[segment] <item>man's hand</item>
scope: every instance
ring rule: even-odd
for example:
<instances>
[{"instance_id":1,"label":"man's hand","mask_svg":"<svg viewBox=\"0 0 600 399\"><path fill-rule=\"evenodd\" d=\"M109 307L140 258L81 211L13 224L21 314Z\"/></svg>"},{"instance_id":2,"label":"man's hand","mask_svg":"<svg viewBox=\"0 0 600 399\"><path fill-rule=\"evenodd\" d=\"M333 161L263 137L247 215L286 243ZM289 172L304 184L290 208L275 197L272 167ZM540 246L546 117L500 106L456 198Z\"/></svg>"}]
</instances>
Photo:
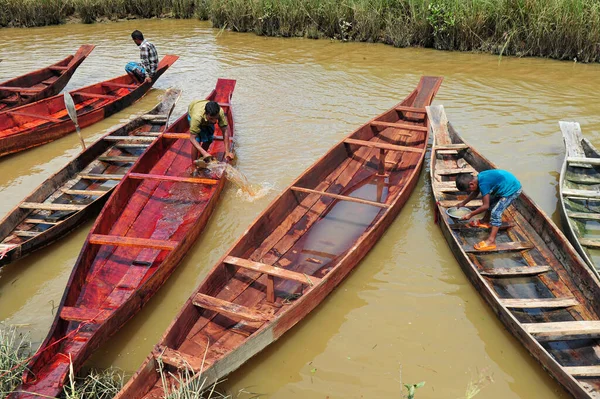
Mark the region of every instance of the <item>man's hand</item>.
<instances>
[{"instance_id":1,"label":"man's hand","mask_svg":"<svg viewBox=\"0 0 600 399\"><path fill-rule=\"evenodd\" d=\"M152 82L152 78L148 76L147 76L144 81L145 83L149 83Z\"/></svg>"},{"instance_id":2,"label":"man's hand","mask_svg":"<svg viewBox=\"0 0 600 399\"><path fill-rule=\"evenodd\" d=\"M229 162L233 160L234 158L235 160L235 154L232 152L227 152L226 157L225 155L225 159Z\"/></svg>"},{"instance_id":3,"label":"man's hand","mask_svg":"<svg viewBox=\"0 0 600 399\"><path fill-rule=\"evenodd\" d=\"M471 213L468 214L460 218L462 220L468 220L472 217L471 214Z\"/></svg>"}]
</instances>

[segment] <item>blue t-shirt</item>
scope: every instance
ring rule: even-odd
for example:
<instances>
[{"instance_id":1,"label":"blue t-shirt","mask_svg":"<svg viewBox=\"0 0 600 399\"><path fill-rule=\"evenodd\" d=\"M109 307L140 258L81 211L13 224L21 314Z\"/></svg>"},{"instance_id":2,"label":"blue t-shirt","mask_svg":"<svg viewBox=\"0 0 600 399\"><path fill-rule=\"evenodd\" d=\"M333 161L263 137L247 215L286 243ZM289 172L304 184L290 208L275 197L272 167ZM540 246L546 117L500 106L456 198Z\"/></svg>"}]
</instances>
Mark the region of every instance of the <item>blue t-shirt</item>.
<instances>
[{"instance_id":1,"label":"blue t-shirt","mask_svg":"<svg viewBox=\"0 0 600 399\"><path fill-rule=\"evenodd\" d=\"M492 196L501 197L507 197L514 194L521 189L521 184L514 175L507 171L496 169L492 169L478 173L478 185L482 196L489 194Z\"/></svg>"}]
</instances>

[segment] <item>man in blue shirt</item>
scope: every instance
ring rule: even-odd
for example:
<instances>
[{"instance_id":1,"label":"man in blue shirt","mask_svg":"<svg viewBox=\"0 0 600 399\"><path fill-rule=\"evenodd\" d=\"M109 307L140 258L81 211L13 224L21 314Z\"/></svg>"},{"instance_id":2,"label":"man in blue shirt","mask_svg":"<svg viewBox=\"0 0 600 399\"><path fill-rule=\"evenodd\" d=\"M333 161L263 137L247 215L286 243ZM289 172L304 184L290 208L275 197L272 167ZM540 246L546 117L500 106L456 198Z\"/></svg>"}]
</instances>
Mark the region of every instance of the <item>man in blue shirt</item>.
<instances>
[{"instance_id":1,"label":"man in blue shirt","mask_svg":"<svg viewBox=\"0 0 600 399\"><path fill-rule=\"evenodd\" d=\"M502 214L507 208L521 193L521 185L517 178L508 171L496 169L481 172L476 176L469 174L460 174L456 180L456 185L459 191L466 191L470 193L468 197L456 206L461 207L477 197L480 192L482 196L482 205L463 217L462 220L467 220L478 214L485 212L485 215L481 221L474 221L469 224L474 227L492 228L490 235L486 240L474 245L475 250L492 250L496 248L495 242L497 234L502 223Z\"/></svg>"}]
</instances>

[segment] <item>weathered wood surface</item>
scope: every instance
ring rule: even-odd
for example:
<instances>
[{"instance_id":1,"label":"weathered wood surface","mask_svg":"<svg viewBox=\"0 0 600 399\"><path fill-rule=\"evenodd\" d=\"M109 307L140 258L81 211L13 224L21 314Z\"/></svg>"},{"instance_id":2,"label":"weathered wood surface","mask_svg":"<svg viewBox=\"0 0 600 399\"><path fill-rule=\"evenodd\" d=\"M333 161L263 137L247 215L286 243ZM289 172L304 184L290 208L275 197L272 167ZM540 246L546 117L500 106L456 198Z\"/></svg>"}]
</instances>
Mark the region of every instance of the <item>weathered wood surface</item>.
<instances>
[{"instance_id":1,"label":"weathered wood surface","mask_svg":"<svg viewBox=\"0 0 600 399\"><path fill-rule=\"evenodd\" d=\"M116 128L92 144L83 152L44 182L0 221L0 242L11 248L0 261L0 267L23 257L38 249L47 245L62 237L99 211L112 192L115 183L122 179L132 164L108 164L100 161L109 158L127 157L129 161L137 160L147 147L119 148L119 142L105 140L106 137L130 137L122 135L134 135L140 132L161 131L165 126L155 126L136 118ZM180 94L179 90L169 89L165 95L163 101L148 112L152 114L165 115L171 110ZM30 236L28 240L24 234L14 234L15 231L27 231Z\"/></svg>"},{"instance_id":2,"label":"weathered wood surface","mask_svg":"<svg viewBox=\"0 0 600 399\"><path fill-rule=\"evenodd\" d=\"M78 67L94 49L95 45L82 45L74 55L71 55L60 61L50 66L0 83L0 113L7 111L13 108L35 102L48 97L56 95L63 90Z\"/></svg>"},{"instance_id":3,"label":"weathered wood surface","mask_svg":"<svg viewBox=\"0 0 600 399\"><path fill-rule=\"evenodd\" d=\"M600 364L598 341L588 339L600 335L600 286L598 281L560 231L546 215L523 193L504 211L503 222L511 226L498 232L496 251L475 251L472 245L488 237L489 231L481 229L473 236L474 229L454 228L455 222L445 212L447 207L455 206L466 197L466 193L446 192L440 189L456 179L456 175L445 173L448 169L471 167L478 172L495 168L493 164L465 143L449 123L442 106L432 106L427 109L434 139L431 153L430 174L439 224L446 239L466 275L505 325L543 367L576 398L600 398L600 377L592 365ZM548 346L545 341L561 341L559 346ZM479 200L469 202L470 207L482 204Z\"/></svg>"},{"instance_id":4,"label":"weathered wood surface","mask_svg":"<svg viewBox=\"0 0 600 399\"><path fill-rule=\"evenodd\" d=\"M441 83L441 78L423 77L417 89L400 104L370 121L349 135L348 139L366 141L375 145L348 146L343 139L280 194L215 266L184 306L157 346L170 349L185 357L202 358L206 351L203 374L209 384L225 376L290 329L323 300L357 264L377 241L401 209L416 184L427 148L427 122L422 113L418 122L408 113L421 110L432 101ZM156 353L153 353L117 397L132 399L158 397L161 383L156 372ZM415 148L420 152L395 151L387 153L384 164L384 176L380 176L381 152L379 146L384 144ZM260 312L261 317L246 316L241 320L243 313L226 311L232 304L243 307L243 311ZM182 360L170 362L167 370L175 374L182 366ZM198 296L211 298L202 310L196 306ZM226 302L223 306L215 306L213 298Z\"/></svg>"},{"instance_id":5,"label":"weathered wood surface","mask_svg":"<svg viewBox=\"0 0 600 399\"><path fill-rule=\"evenodd\" d=\"M75 126L68 116L63 95L55 96L22 106L15 111L0 113L0 157L47 143L75 131ZM136 85L135 89L114 86L109 83L132 85L135 83L133 78L127 74L108 81L95 84L70 92L74 99L79 126L83 128L93 124L129 106L146 94L155 82L179 57L172 55L165 55L158 65L156 73L152 81Z\"/></svg>"}]
</instances>

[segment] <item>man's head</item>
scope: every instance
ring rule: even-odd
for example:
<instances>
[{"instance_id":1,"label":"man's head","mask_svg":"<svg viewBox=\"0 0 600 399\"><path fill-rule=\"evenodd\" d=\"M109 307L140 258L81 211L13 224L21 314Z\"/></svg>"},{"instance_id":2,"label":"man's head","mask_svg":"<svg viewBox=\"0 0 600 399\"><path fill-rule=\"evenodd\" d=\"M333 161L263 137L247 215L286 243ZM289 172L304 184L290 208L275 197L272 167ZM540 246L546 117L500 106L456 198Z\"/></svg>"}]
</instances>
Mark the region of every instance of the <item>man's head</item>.
<instances>
[{"instance_id":1,"label":"man's head","mask_svg":"<svg viewBox=\"0 0 600 399\"><path fill-rule=\"evenodd\" d=\"M217 102L211 101L210 101L206 104L205 109L205 116L210 123L217 123L219 118L220 108L220 107Z\"/></svg>"},{"instance_id":2,"label":"man's head","mask_svg":"<svg viewBox=\"0 0 600 399\"><path fill-rule=\"evenodd\" d=\"M141 31L137 30L134 30L131 35L131 36L133 40L138 46L144 41L144 37Z\"/></svg>"},{"instance_id":3,"label":"man's head","mask_svg":"<svg viewBox=\"0 0 600 399\"><path fill-rule=\"evenodd\" d=\"M478 188L478 181L477 177L467 173L462 174L458 175L456 181L456 185L459 191L463 191L470 192L476 191Z\"/></svg>"}]
</instances>

